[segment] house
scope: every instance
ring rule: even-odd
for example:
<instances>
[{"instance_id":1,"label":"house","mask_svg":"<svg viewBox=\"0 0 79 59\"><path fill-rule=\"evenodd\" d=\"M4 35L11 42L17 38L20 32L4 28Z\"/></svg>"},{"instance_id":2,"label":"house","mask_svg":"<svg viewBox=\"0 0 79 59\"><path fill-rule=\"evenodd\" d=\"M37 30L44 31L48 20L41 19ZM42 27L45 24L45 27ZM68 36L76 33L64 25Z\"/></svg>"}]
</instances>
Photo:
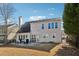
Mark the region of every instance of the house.
<instances>
[{"instance_id":1,"label":"house","mask_svg":"<svg viewBox=\"0 0 79 59\"><path fill-rule=\"evenodd\" d=\"M16 26L15 24L8 24L7 27L7 41L10 40L14 39L16 33L14 32L18 32L14 30L18 28L12 28ZM1 44L4 43L4 42L6 35L5 29L5 25L3 24L4 25L0 25L0 42Z\"/></svg>"},{"instance_id":2,"label":"house","mask_svg":"<svg viewBox=\"0 0 79 59\"><path fill-rule=\"evenodd\" d=\"M21 27L17 33L16 40L16 41L21 43L20 40L23 42L27 43L30 42L53 42L60 43L61 41L61 19L57 18L52 18L54 19L45 19L33 21L27 22L23 25L19 27ZM19 23L20 23L20 22L19 21Z\"/></svg>"},{"instance_id":3,"label":"house","mask_svg":"<svg viewBox=\"0 0 79 59\"><path fill-rule=\"evenodd\" d=\"M8 27L8 35L7 39L10 40L16 39L16 35L18 30L19 30L19 26L16 24L11 25L13 26Z\"/></svg>"},{"instance_id":4,"label":"house","mask_svg":"<svg viewBox=\"0 0 79 59\"><path fill-rule=\"evenodd\" d=\"M15 37L17 30L18 32L18 26L15 24L8 24L7 27L7 40L11 40L17 37ZM0 25L0 43L3 43L4 40L6 35L5 29L5 25L3 24L4 25Z\"/></svg>"},{"instance_id":5,"label":"house","mask_svg":"<svg viewBox=\"0 0 79 59\"><path fill-rule=\"evenodd\" d=\"M0 40L3 40L5 36L5 25L0 25ZM10 24L6 26L8 27L8 28L14 24Z\"/></svg>"}]
</instances>

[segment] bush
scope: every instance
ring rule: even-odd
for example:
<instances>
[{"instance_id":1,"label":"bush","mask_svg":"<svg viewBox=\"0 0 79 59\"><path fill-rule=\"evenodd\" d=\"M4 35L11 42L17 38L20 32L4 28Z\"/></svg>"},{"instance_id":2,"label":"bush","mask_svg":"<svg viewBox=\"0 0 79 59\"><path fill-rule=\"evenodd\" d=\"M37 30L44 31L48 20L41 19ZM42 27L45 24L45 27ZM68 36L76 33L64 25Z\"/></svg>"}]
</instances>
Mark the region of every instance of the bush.
<instances>
[{"instance_id":1,"label":"bush","mask_svg":"<svg viewBox=\"0 0 79 59\"><path fill-rule=\"evenodd\" d=\"M70 37L66 38L67 42L72 45L76 47L78 47L78 45L79 43L77 43L78 41L76 37L74 36L72 37Z\"/></svg>"}]
</instances>

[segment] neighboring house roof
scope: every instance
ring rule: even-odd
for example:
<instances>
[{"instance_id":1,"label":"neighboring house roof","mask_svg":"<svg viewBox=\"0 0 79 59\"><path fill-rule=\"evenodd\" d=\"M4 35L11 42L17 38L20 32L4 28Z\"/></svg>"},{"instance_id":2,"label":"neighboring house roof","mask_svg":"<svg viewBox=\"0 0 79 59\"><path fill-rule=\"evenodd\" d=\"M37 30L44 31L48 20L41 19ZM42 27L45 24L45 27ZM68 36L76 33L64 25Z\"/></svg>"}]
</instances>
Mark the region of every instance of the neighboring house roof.
<instances>
[{"instance_id":1,"label":"neighboring house roof","mask_svg":"<svg viewBox=\"0 0 79 59\"><path fill-rule=\"evenodd\" d=\"M8 24L7 26L9 26L7 27L11 26L15 24ZM5 27L5 25L0 25L0 29L2 27Z\"/></svg>"},{"instance_id":2,"label":"neighboring house roof","mask_svg":"<svg viewBox=\"0 0 79 59\"><path fill-rule=\"evenodd\" d=\"M23 25L22 26L19 30L18 33L23 33L30 32L30 24L31 23L27 22Z\"/></svg>"}]
</instances>

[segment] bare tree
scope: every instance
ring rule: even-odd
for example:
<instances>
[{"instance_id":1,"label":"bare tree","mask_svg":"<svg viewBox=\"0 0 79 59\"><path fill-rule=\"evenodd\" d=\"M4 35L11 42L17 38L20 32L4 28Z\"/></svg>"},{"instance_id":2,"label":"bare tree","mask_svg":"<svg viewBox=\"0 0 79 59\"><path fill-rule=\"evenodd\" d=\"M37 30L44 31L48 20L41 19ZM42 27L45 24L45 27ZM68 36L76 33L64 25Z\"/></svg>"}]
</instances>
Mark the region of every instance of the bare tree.
<instances>
[{"instance_id":1,"label":"bare tree","mask_svg":"<svg viewBox=\"0 0 79 59\"><path fill-rule=\"evenodd\" d=\"M10 4L6 3L0 3L0 15L4 21L5 27L4 31L5 29L5 36L4 39L6 44L7 42L8 30L8 19L9 21L12 16L14 12L14 8L13 8L12 4L8 3Z\"/></svg>"}]
</instances>

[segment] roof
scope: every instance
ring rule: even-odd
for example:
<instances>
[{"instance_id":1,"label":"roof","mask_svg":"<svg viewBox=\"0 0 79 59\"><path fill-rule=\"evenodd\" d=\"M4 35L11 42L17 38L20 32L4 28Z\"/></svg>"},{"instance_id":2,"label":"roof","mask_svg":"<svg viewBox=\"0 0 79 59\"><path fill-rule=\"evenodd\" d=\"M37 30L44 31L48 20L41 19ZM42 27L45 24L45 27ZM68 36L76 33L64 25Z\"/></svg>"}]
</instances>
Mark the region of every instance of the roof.
<instances>
[{"instance_id":1,"label":"roof","mask_svg":"<svg viewBox=\"0 0 79 59\"><path fill-rule=\"evenodd\" d=\"M57 18L53 18L51 19L42 19L34 21L30 21L30 23L41 22L50 20L55 21L61 21L63 19Z\"/></svg>"},{"instance_id":2,"label":"roof","mask_svg":"<svg viewBox=\"0 0 79 59\"><path fill-rule=\"evenodd\" d=\"M7 26L10 26L15 24L8 24ZM0 26L4 26L6 25L0 25Z\"/></svg>"},{"instance_id":3,"label":"roof","mask_svg":"<svg viewBox=\"0 0 79 59\"><path fill-rule=\"evenodd\" d=\"M30 32L30 24L31 23L27 22L23 25L22 26L19 30L18 33L21 33Z\"/></svg>"},{"instance_id":4,"label":"roof","mask_svg":"<svg viewBox=\"0 0 79 59\"><path fill-rule=\"evenodd\" d=\"M9 26L7 27L11 26L15 24L8 24L7 26ZM5 25L0 25L0 27L5 27Z\"/></svg>"}]
</instances>

